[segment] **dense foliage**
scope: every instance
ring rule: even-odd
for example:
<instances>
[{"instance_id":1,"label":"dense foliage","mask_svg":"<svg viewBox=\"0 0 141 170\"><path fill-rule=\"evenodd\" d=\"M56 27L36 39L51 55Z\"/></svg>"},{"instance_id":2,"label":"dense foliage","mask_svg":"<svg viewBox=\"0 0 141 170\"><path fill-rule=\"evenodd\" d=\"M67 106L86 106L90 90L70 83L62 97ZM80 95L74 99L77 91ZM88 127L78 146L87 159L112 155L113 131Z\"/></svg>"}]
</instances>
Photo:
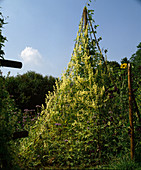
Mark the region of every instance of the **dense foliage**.
<instances>
[{"instance_id":1,"label":"dense foliage","mask_svg":"<svg viewBox=\"0 0 141 170\"><path fill-rule=\"evenodd\" d=\"M138 106L141 112L141 97L140 99L141 91L141 41L137 47L137 50L135 54L134 53L130 59L130 62L133 63L132 75L133 77L133 89L134 93Z\"/></svg>"},{"instance_id":2,"label":"dense foliage","mask_svg":"<svg viewBox=\"0 0 141 170\"><path fill-rule=\"evenodd\" d=\"M0 72L0 168L10 168L16 165L14 165L17 154L17 150L15 144L16 143L12 140L13 134L16 130L17 129L21 129L21 125L17 123L19 118L20 120L21 114L16 107L13 99L11 99L9 94L5 87L5 85L4 76L3 78Z\"/></svg>"},{"instance_id":3,"label":"dense foliage","mask_svg":"<svg viewBox=\"0 0 141 170\"><path fill-rule=\"evenodd\" d=\"M25 110L23 109L35 109L36 107L36 105L40 105L40 106L45 103L45 98L47 93L48 95L48 91L52 92L53 91L53 87L55 84L55 80L57 79L51 76L46 76L44 77L40 74L36 73L32 71L30 71L22 75L17 75L16 77L12 76L7 76L5 80L6 82L6 88L10 95L12 96L16 103L17 107L23 111Z\"/></svg>"}]
</instances>

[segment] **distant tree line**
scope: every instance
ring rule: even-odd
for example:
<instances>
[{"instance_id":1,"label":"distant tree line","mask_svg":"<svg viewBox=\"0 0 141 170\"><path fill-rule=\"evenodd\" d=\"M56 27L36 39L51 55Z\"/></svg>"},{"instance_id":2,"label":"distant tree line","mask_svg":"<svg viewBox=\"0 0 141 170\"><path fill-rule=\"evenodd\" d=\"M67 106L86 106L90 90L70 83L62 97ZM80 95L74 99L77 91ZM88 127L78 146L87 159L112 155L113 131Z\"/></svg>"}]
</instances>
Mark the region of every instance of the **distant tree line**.
<instances>
[{"instance_id":1,"label":"distant tree line","mask_svg":"<svg viewBox=\"0 0 141 170\"><path fill-rule=\"evenodd\" d=\"M28 71L28 72L22 75L17 75L16 77L12 76L9 76L5 78L5 85L7 90L12 98L14 99L17 106L17 107L23 111L25 109L33 109L37 106L35 105L40 105L45 104L45 95L48 94L48 91L53 91L53 87L55 84L56 78L55 78L51 76L46 76L44 77L40 74L36 73L32 71Z\"/></svg>"}]
</instances>

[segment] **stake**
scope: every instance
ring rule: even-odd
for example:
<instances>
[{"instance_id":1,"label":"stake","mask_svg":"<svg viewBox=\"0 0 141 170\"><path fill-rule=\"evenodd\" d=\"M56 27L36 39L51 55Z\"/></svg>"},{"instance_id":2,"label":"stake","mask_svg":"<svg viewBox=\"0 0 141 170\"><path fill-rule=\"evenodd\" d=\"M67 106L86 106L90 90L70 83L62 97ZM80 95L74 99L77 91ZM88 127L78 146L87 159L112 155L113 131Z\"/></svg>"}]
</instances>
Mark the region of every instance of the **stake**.
<instances>
[{"instance_id":1,"label":"stake","mask_svg":"<svg viewBox=\"0 0 141 170\"><path fill-rule=\"evenodd\" d=\"M132 98L132 93L131 78L131 65L132 64L128 63L128 81L129 95L129 114L130 128L131 136L130 137L130 141L131 147L130 145L131 149L131 160L133 160L134 154L134 133L133 118L133 113Z\"/></svg>"},{"instance_id":2,"label":"stake","mask_svg":"<svg viewBox=\"0 0 141 170\"><path fill-rule=\"evenodd\" d=\"M84 23L84 27L86 30L87 22L87 8L85 7L83 11Z\"/></svg>"}]
</instances>

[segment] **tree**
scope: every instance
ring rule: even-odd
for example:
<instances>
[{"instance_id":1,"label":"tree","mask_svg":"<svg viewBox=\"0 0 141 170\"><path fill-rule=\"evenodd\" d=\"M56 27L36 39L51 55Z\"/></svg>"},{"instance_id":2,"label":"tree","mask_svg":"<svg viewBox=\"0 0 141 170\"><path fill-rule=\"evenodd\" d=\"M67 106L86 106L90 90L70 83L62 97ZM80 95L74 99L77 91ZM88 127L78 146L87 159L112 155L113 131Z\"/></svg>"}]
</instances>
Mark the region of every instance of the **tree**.
<instances>
[{"instance_id":1,"label":"tree","mask_svg":"<svg viewBox=\"0 0 141 170\"><path fill-rule=\"evenodd\" d=\"M4 59L3 58L4 53L5 54L2 48L4 46L4 42L7 40L6 37L5 38L2 34L2 29L4 24L6 24L4 20L4 18L1 12L0 13L0 58Z\"/></svg>"},{"instance_id":2,"label":"tree","mask_svg":"<svg viewBox=\"0 0 141 170\"><path fill-rule=\"evenodd\" d=\"M114 73L116 73L118 69L119 71L120 67L120 64L118 62L114 61L107 61L107 66L108 64L110 68L113 68Z\"/></svg>"},{"instance_id":3,"label":"tree","mask_svg":"<svg viewBox=\"0 0 141 170\"><path fill-rule=\"evenodd\" d=\"M133 89L134 95L138 105L138 107L141 113L141 103L140 105L141 101L140 97L141 91L141 41L137 47L137 50L135 54L132 55L129 61L132 63L132 68L131 72L132 71Z\"/></svg>"},{"instance_id":4,"label":"tree","mask_svg":"<svg viewBox=\"0 0 141 170\"><path fill-rule=\"evenodd\" d=\"M6 87L8 91L13 97L14 98L17 105L21 110L28 109L34 109L36 105L40 105L45 104L45 98L47 93L48 95L48 91L53 91L53 87L55 84L55 80L57 79L51 76L48 77L48 76L43 77L41 74L36 73L32 71L28 71L28 72L22 75L18 75L15 77L7 77L6 80Z\"/></svg>"},{"instance_id":5,"label":"tree","mask_svg":"<svg viewBox=\"0 0 141 170\"><path fill-rule=\"evenodd\" d=\"M124 63L129 63L129 59L128 61L127 57L125 57L122 59L121 60L122 65Z\"/></svg>"},{"instance_id":6,"label":"tree","mask_svg":"<svg viewBox=\"0 0 141 170\"><path fill-rule=\"evenodd\" d=\"M135 54L133 54L129 61L132 63L133 63L134 67L132 70L134 74L134 76L135 74L137 78L140 82L141 80L141 41L137 47L138 48Z\"/></svg>"}]
</instances>

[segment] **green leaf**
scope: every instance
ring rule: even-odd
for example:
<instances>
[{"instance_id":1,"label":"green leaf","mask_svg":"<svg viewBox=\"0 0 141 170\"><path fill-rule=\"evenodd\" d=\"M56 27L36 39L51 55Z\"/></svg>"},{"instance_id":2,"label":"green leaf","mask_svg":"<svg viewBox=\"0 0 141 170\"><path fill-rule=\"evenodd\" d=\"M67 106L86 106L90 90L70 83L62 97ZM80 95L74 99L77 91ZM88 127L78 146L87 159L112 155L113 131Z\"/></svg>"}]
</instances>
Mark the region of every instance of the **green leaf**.
<instances>
[{"instance_id":1,"label":"green leaf","mask_svg":"<svg viewBox=\"0 0 141 170\"><path fill-rule=\"evenodd\" d=\"M111 122L109 120L107 124L110 126L111 124Z\"/></svg>"},{"instance_id":2,"label":"green leaf","mask_svg":"<svg viewBox=\"0 0 141 170\"><path fill-rule=\"evenodd\" d=\"M92 20L92 15L90 13L89 18L89 20Z\"/></svg>"},{"instance_id":3,"label":"green leaf","mask_svg":"<svg viewBox=\"0 0 141 170\"><path fill-rule=\"evenodd\" d=\"M109 144L105 144L104 146L109 147Z\"/></svg>"},{"instance_id":4,"label":"green leaf","mask_svg":"<svg viewBox=\"0 0 141 170\"><path fill-rule=\"evenodd\" d=\"M94 10L88 10L88 14L90 12L94 12Z\"/></svg>"},{"instance_id":5,"label":"green leaf","mask_svg":"<svg viewBox=\"0 0 141 170\"><path fill-rule=\"evenodd\" d=\"M100 25L95 25L94 27L95 29Z\"/></svg>"}]
</instances>

